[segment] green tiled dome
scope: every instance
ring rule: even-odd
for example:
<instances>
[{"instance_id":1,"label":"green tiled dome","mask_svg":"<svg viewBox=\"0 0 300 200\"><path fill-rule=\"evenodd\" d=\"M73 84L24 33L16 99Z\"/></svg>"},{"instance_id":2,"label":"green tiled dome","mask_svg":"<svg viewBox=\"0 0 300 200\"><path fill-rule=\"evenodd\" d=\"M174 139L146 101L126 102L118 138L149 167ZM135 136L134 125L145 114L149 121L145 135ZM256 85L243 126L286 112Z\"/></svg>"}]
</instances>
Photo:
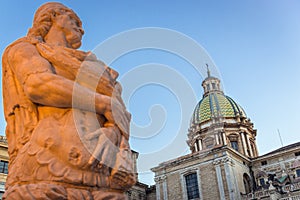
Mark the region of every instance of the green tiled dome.
<instances>
[{"instance_id":1,"label":"green tiled dome","mask_svg":"<svg viewBox=\"0 0 300 200\"><path fill-rule=\"evenodd\" d=\"M207 95L196 105L192 118L192 123L197 124L202 123L209 120L213 117L214 117L235 118L236 116L245 117L246 119L246 115L244 111L234 100L229 97L219 93L211 93Z\"/></svg>"}]
</instances>

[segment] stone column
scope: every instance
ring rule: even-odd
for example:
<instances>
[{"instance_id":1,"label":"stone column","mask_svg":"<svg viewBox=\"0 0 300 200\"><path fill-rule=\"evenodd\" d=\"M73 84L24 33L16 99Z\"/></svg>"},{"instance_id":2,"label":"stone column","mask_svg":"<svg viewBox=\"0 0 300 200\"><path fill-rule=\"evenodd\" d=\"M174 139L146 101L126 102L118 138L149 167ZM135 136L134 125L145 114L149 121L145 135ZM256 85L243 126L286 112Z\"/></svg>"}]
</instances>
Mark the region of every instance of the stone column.
<instances>
[{"instance_id":1,"label":"stone column","mask_svg":"<svg viewBox=\"0 0 300 200\"><path fill-rule=\"evenodd\" d=\"M156 183L156 200L161 200L160 191L160 179L161 178L157 177L154 179Z\"/></svg>"},{"instance_id":2,"label":"stone column","mask_svg":"<svg viewBox=\"0 0 300 200\"><path fill-rule=\"evenodd\" d=\"M203 150L202 141L202 139L200 139L198 140L199 148L200 151Z\"/></svg>"},{"instance_id":3,"label":"stone column","mask_svg":"<svg viewBox=\"0 0 300 200\"><path fill-rule=\"evenodd\" d=\"M257 157L258 155L257 147L256 140L254 137L254 148L256 148L252 151L254 151L254 156Z\"/></svg>"},{"instance_id":4,"label":"stone column","mask_svg":"<svg viewBox=\"0 0 300 200\"><path fill-rule=\"evenodd\" d=\"M249 137L247 133L246 132L246 137L248 145L250 152L250 156L253 157L253 153L252 146L251 146Z\"/></svg>"},{"instance_id":5,"label":"stone column","mask_svg":"<svg viewBox=\"0 0 300 200\"><path fill-rule=\"evenodd\" d=\"M244 152L246 156L249 156L247 150L246 141L245 140L245 136L243 132L240 133L241 136L243 148Z\"/></svg>"},{"instance_id":6,"label":"stone column","mask_svg":"<svg viewBox=\"0 0 300 200\"><path fill-rule=\"evenodd\" d=\"M217 146L219 143L219 139L218 134L215 134L215 139Z\"/></svg>"},{"instance_id":7,"label":"stone column","mask_svg":"<svg viewBox=\"0 0 300 200\"><path fill-rule=\"evenodd\" d=\"M182 173L180 177L182 192L182 199L187 199L187 192L185 184L186 184L185 181L184 173L183 175Z\"/></svg>"},{"instance_id":8,"label":"stone column","mask_svg":"<svg viewBox=\"0 0 300 200\"><path fill-rule=\"evenodd\" d=\"M162 182L163 190L163 198L164 200L168 200L168 196L167 185L167 178L165 175L161 177L161 179L163 183Z\"/></svg>"},{"instance_id":9,"label":"stone column","mask_svg":"<svg viewBox=\"0 0 300 200\"><path fill-rule=\"evenodd\" d=\"M225 196L223 182L221 171L220 165L221 161L220 159L218 160L213 161L213 165L214 164L217 177L218 186L220 198L220 200L225 200Z\"/></svg>"},{"instance_id":10,"label":"stone column","mask_svg":"<svg viewBox=\"0 0 300 200\"><path fill-rule=\"evenodd\" d=\"M224 132L222 133L224 145L227 145L227 142L225 133Z\"/></svg>"},{"instance_id":11,"label":"stone column","mask_svg":"<svg viewBox=\"0 0 300 200\"><path fill-rule=\"evenodd\" d=\"M196 152L199 151L198 148L197 143L197 139L194 144L194 147Z\"/></svg>"},{"instance_id":12,"label":"stone column","mask_svg":"<svg viewBox=\"0 0 300 200\"><path fill-rule=\"evenodd\" d=\"M200 200L203 199L202 192L201 182L200 173L200 172L198 168L196 172L197 174L197 179L198 183L199 195Z\"/></svg>"},{"instance_id":13,"label":"stone column","mask_svg":"<svg viewBox=\"0 0 300 200\"><path fill-rule=\"evenodd\" d=\"M227 157L222 160L222 161L224 164L226 178L227 184L230 200L232 200L241 199L237 183L236 177L234 173L233 166L234 162L233 164L233 160Z\"/></svg>"}]
</instances>

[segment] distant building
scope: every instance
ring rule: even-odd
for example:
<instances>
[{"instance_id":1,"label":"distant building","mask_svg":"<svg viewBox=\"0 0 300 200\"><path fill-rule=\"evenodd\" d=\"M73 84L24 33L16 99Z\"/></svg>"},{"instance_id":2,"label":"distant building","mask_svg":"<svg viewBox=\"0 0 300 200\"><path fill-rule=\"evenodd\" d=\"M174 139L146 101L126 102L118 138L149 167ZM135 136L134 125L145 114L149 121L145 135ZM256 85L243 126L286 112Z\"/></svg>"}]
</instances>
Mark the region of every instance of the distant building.
<instances>
[{"instance_id":1,"label":"distant building","mask_svg":"<svg viewBox=\"0 0 300 200\"><path fill-rule=\"evenodd\" d=\"M154 186L149 186L145 184L138 181L137 182L127 193L128 200L155 200L156 198L156 187ZM134 170L136 174L137 178L138 177L137 168L137 161L139 153L135 151L132 150L134 163Z\"/></svg>"},{"instance_id":2,"label":"distant building","mask_svg":"<svg viewBox=\"0 0 300 200\"><path fill-rule=\"evenodd\" d=\"M221 88L219 79L211 76L208 70L208 77L204 80L202 84L204 91L203 97L196 106L191 121L190 127L188 131L188 138L187 143L191 151L190 154L168 161L162 163L151 169L155 173L156 191L156 200L195 200L199 199L204 200L215 200L219 199L223 200L254 199L279 199L283 200L294 199L292 200L300 199L300 143L297 143L283 147L259 157L256 142L256 132L252 123L241 106L228 96L225 95Z\"/></svg>"},{"instance_id":3,"label":"distant building","mask_svg":"<svg viewBox=\"0 0 300 200\"><path fill-rule=\"evenodd\" d=\"M0 198L1 200L3 193L4 195L5 188L5 184L8 172L8 159L9 161L7 147L7 141L5 137L4 136L0 136Z\"/></svg>"},{"instance_id":4,"label":"distant building","mask_svg":"<svg viewBox=\"0 0 300 200\"><path fill-rule=\"evenodd\" d=\"M128 200L156 200L156 189L154 185L153 186L149 186L140 182L137 182L127 193Z\"/></svg>"}]
</instances>

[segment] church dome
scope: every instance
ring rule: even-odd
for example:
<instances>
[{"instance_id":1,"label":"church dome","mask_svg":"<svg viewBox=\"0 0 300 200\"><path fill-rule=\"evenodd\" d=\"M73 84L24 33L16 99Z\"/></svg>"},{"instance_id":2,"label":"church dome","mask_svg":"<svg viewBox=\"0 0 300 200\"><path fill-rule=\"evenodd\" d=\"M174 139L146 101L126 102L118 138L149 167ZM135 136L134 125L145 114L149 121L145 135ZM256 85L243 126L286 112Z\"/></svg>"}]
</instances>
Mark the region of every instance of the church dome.
<instances>
[{"instance_id":1,"label":"church dome","mask_svg":"<svg viewBox=\"0 0 300 200\"><path fill-rule=\"evenodd\" d=\"M236 103L233 99L228 96L224 95L220 85L220 80L217 78L210 75L210 72L208 68L208 75L206 79L202 82L202 86L204 90L203 98L200 101L196 106L192 116L191 123L192 126L206 122L215 118L222 118L226 119L231 118L247 118L246 114L240 105Z\"/></svg>"},{"instance_id":2,"label":"church dome","mask_svg":"<svg viewBox=\"0 0 300 200\"><path fill-rule=\"evenodd\" d=\"M223 93L219 79L210 75L209 69L207 64L207 77L203 80L202 85L204 92L203 97L196 106L193 113L188 131L188 138L187 143L189 146L192 153L198 152L208 152L208 150L225 146L229 147L233 150L251 158L255 157L258 155L255 141L256 131L253 127L253 124L249 118L247 118L246 114L242 107L231 98Z\"/></svg>"},{"instance_id":3,"label":"church dome","mask_svg":"<svg viewBox=\"0 0 300 200\"><path fill-rule=\"evenodd\" d=\"M192 116L192 124L200 124L204 122L208 121L215 117L232 118L240 117L242 118L246 118L246 114L240 105L239 105L231 98L221 93L212 92L204 96L196 106Z\"/></svg>"}]
</instances>

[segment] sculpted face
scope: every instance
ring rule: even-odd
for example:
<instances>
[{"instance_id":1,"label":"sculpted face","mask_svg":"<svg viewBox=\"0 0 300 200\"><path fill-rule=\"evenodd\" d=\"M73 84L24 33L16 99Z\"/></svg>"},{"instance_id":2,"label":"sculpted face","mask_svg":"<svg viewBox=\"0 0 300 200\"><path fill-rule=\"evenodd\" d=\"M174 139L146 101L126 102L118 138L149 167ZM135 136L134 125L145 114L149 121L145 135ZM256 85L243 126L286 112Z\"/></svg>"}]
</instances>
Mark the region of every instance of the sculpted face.
<instances>
[{"instance_id":1,"label":"sculpted face","mask_svg":"<svg viewBox=\"0 0 300 200\"><path fill-rule=\"evenodd\" d=\"M79 48L81 46L81 42L82 36L84 32L82 28L78 25L77 21L68 15L68 13L64 13L66 14L58 15L55 19L55 25L56 25L64 32L65 36L67 42L69 47L71 47L75 49Z\"/></svg>"}]
</instances>

